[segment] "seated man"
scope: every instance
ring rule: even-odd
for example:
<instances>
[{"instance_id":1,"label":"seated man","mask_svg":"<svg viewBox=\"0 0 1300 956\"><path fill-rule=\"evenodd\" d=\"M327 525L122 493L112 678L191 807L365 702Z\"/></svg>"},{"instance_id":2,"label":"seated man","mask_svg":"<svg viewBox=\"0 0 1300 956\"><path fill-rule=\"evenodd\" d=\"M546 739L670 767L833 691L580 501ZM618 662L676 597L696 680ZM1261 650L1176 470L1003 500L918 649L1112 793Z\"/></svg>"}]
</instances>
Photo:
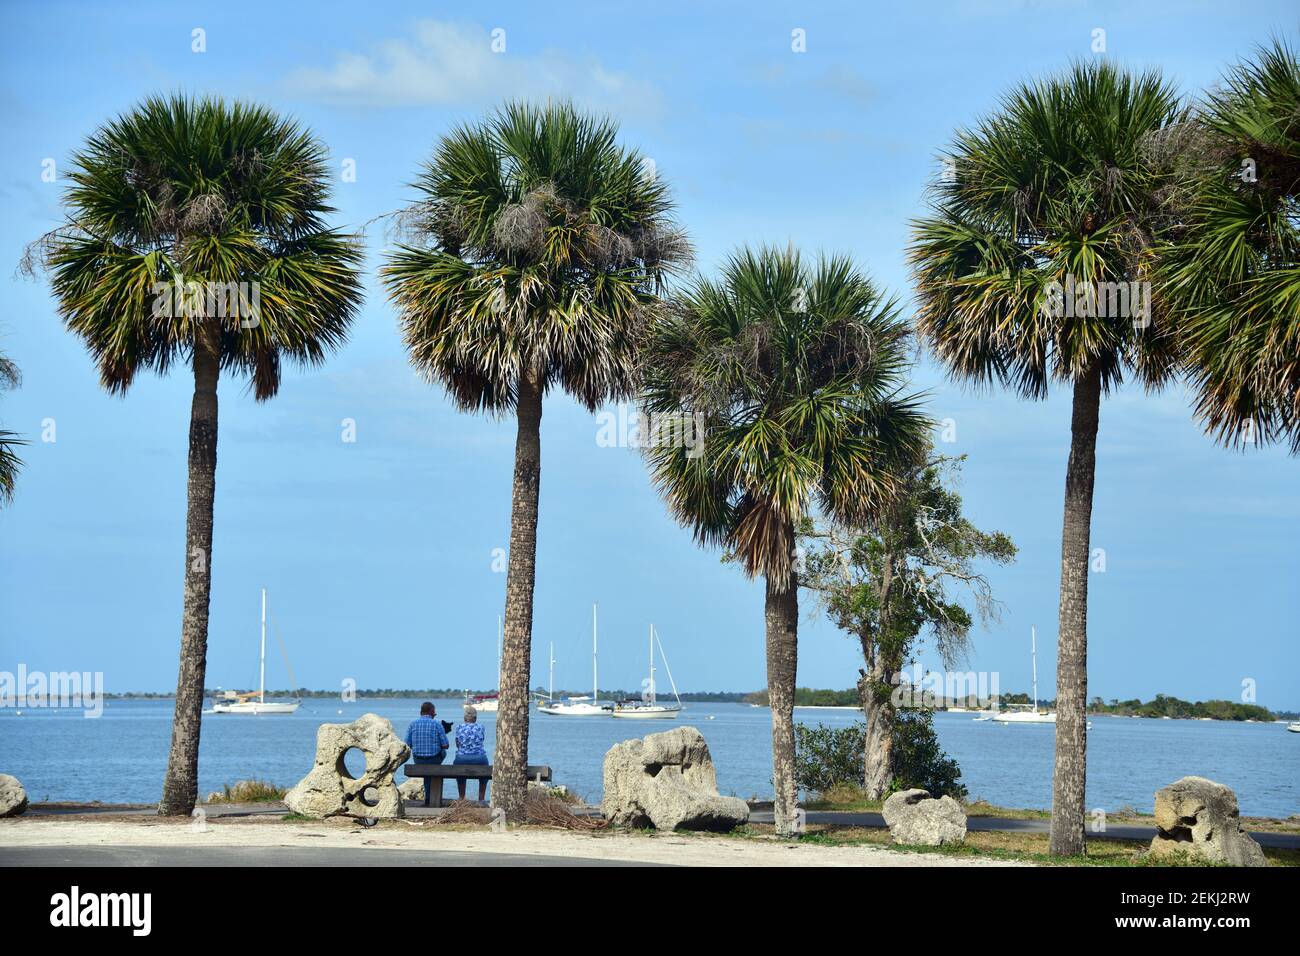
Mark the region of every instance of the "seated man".
<instances>
[{"instance_id":1,"label":"seated man","mask_svg":"<svg viewBox=\"0 0 1300 956\"><path fill-rule=\"evenodd\" d=\"M477 724L477 710L472 706L467 705L464 709L464 723L456 728L455 737L458 752L453 764L489 765L484 745L485 735L483 727ZM483 804L488 783L487 779L479 779L478 784L478 801ZM458 799L465 800L466 790L466 781L462 778L457 778Z\"/></svg>"},{"instance_id":2,"label":"seated man","mask_svg":"<svg viewBox=\"0 0 1300 956\"><path fill-rule=\"evenodd\" d=\"M426 701L421 704L419 717L409 725L405 740L412 753L411 763L423 763L440 764L444 761L449 743L448 738L440 721L436 719L436 709L433 703ZM429 789L433 778L424 778L426 802L430 797ZM438 785L441 789L441 779Z\"/></svg>"}]
</instances>

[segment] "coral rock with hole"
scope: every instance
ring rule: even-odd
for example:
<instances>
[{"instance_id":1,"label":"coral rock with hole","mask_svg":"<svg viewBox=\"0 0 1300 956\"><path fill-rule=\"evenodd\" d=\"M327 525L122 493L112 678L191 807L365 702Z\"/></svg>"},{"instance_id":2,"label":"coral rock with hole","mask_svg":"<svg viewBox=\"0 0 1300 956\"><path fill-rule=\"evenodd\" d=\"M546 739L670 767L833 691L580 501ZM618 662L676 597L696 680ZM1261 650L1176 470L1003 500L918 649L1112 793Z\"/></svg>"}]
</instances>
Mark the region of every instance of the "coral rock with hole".
<instances>
[{"instance_id":1,"label":"coral rock with hole","mask_svg":"<svg viewBox=\"0 0 1300 956\"><path fill-rule=\"evenodd\" d=\"M370 712L349 724L323 724L318 728L315 766L285 797L285 804L295 812L307 817L398 818L405 815L401 796L393 775L407 760L411 751L396 734L390 721ZM345 764L345 754L354 747L365 756L365 769L359 778L353 778Z\"/></svg>"},{"instance_id":2,"label":"coral rock with hole","mask_svg":"<svg viewBox=\"0 0 1300 956\"><path fill-rule=\"evenodd\" d=\"M1155 820L1158 830L1149 851L1152 856L1163 857L1186 854L1207 862L1239 866L1268 866L1261 847L1241 828L1237 798L1233 789L1203 777L1187 776L1155 793Z\"/></svg>"}]
</instances>

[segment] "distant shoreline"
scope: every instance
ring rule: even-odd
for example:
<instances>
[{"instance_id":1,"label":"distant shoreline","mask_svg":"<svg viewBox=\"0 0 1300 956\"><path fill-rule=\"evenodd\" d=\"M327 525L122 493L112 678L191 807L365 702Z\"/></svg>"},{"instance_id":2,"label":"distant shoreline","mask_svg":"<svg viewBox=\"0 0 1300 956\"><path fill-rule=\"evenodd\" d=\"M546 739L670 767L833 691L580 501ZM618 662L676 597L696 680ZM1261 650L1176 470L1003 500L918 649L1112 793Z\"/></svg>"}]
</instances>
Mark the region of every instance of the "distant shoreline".
<instances>
[{"instance_id":1,"label":"distant shoreline","mask_svg":"<svg viewBox=\"0 0 1300 956\"><path fill-rule=\"evenodd\" d=\"M1116 713L1109 710L1088 710L1088 717L1101 717L1186 720L1192 721L1209 720L1231 723L1289 723L1300 719L1300 713L1289 711L1270 712L1268 717L1216 717L1181 715L1177 716L1152 713ZM419 690L359 690L354 693L357 700L460 699L467 691L443 688ZM753 692L697 692L680 694L683 703L732 703L768 707L766 700L755 701ZM269 690L265 692L268 698L337 699L342 695L335 691L293 691L285 689ZM160 701L174 700L174 693L129 692L121 693L105 692L102 696L105 701L124 701L137 700ZM796 710L857 711L861 708L855 704L794 704ZM637 694L625 691L601 690L601 698L624 699ZM988 713L987 709L965 708L957 710L942 706L933 708L933 712ZM40 703L30 704L21 701L17 706L40 708ZM217 696L218 690L205 692L205 697ZM0 710L10 708L12 704L0 703ZM470 690L470 694L494 692ZM529 697L541 692L534 689ZM570 692L557 692L558 697Z\"/></svg>"},{"instance_id":2,"label":"distant shoreline","mask_svg":"<svg viewBox=\"0 0 1300 956\"><path fill-rule=\"evenodd\" d=\"M1257 705L1244 705L1234 701L1184 701L1158 694L1155 701L1124 701L1097 709L1089 707L1088 717L1139 717L1147 719L1169 718L1175 721L1196 721L1200 719L1238 723L1290 722L1300 718L1300 710L1270 710ZM397 691L393 689L357 689L353 692L356 700L458 700L467 693L496 693L479 689L457 689L444 687ZM695 691L680 694L684 704L745 704L767 706L767 691ZM816 691L810 688L800 688L796 700L815 696L846 701L841 704L793 704L800 710L859 710L856 691ZM294 697L300 700L338 700L342 691L295 691L267 688L266 697ZM103 692L104 701L139 700L174 700L174 693L131 691L123 693ZM603 688L600 697L615 701L640 696L640 691ZM1004 704L1028 704L1031 698L1007 693L1000 698ZM207 689L203 697L216 697L221 689ZM936 701L935 710L949 710L945 702ZM556 696L590 692L556 691ZM541 689L535 687L528 697L541 695ZM1053 701L1045 700L1040 703L1052 709ZM0 698L0 706L8 705L10 701ZM1153 711L1159 704L1166 714ZM971 714L983 709L965 708ZM1148 713L1134 713L1147 708ZM1239 715L1226 715L1235 710ZM852 692L853 700L845 700ZM1166 713L1178 709L1181 713Z\"/></svg>"}]
</instances>

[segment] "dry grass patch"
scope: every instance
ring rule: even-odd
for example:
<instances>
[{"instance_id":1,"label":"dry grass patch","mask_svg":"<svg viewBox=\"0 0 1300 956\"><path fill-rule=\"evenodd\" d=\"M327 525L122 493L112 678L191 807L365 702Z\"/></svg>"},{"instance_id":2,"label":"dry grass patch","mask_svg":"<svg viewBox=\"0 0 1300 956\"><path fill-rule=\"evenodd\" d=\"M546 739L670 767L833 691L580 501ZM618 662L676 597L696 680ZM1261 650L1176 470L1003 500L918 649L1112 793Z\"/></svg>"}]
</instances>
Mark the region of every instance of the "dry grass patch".
<instances>
[{"instance_id":1,"label":"dry grass patch","mask_svg":"<svg viewBox=\"0 0 1300 956\"><path fill-rule=\"evenodd\" d=\"M248 779L225 785L222 791L209 794L206 803L211 804L235 804L277 802L282 801L289 789L258 779Z\"/></svg>"}]
</instances>

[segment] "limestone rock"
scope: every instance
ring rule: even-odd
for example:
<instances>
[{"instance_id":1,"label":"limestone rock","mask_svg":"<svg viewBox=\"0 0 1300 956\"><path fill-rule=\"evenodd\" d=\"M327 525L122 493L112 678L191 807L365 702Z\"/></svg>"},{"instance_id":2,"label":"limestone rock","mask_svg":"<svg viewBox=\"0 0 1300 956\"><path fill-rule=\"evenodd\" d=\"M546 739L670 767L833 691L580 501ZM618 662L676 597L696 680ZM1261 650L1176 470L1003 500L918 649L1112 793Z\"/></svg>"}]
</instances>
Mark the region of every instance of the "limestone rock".
<instances>
[{"instance_id":1,"label":"limestone rock","mask_svg":"<svg viewBox=\"0 0 1300 956\"><path fill-rule=\"evenodd\" d=\"M1158 831L1151 844L1150 853L1157 857L1186 853L1210 862L1241 866L1268 866L1267 861L1259 845L1241 828L1237 798L1233 790L1226 786L1202 777L1187 776L1155 793L1155 818Z\"/></svg>"},{"instance_id":2,"label":"limestone rock","mask_svg":"<svg viewBox=\"0 0 1300 956\"><path fill-rule=\"evenodd\" d=\"M911 789L893 794L884 803L882 812L894 843L910 845L935 846L963 843L967 830L966 816L959 803L947 795L935 799L925 789Z\"/></svg>"},{"instance_id":3,"label":"limestone rock","mask_svg":"<svg viewBox=\"0 0 1300 956\"><path fill-rule=\"evenodd\" d=\"M315 818L342 816L358 818L391 818L404 816L402 799L393 776L410 755L409 749L395 733L390 720L368 713L349 724L323 724L318 729L315 766L285 797L285 804L296 813ZM344 764L344 754L355 747L365 755L365 770L360 778L353 778Z\"/></svg>"},{"instance_id":4,"label":"limestone rock","mask_svg":"<svg viewBox=\"0 0 1300 956\"><path fill-rule=\"evenodd\" d=\"M715 768L705 739L696 728L685 726L617 744L606 753L603 770L604 782L603 814L615 825L634 826L651 825L660 830L730 830L748 820L749 807L742 799L720 795L717 789Z\"/></svg>"},{"instance_id":5,"label":"limestone rock","mask_svg":"<svg viewBox=\"0 0 1300 956\"><path fill-rule=\"evenodd\" d=\"M25 790L18 779L10 775L0 773L0 817L7 817L21 815L28 807L28 798Z\"/></svg>"},{"instance_id":6,"label":"limestone rock","mask_svg":"<svg viewBox=\"0 0 1300 956\"><path fill-rule=\"evenodd\" d=\"M424 797L424 783L423 778L410 778L398 785L398 789L401 795L404 800L414 800L423 801Z\"/></svg>"}]
</instances>

